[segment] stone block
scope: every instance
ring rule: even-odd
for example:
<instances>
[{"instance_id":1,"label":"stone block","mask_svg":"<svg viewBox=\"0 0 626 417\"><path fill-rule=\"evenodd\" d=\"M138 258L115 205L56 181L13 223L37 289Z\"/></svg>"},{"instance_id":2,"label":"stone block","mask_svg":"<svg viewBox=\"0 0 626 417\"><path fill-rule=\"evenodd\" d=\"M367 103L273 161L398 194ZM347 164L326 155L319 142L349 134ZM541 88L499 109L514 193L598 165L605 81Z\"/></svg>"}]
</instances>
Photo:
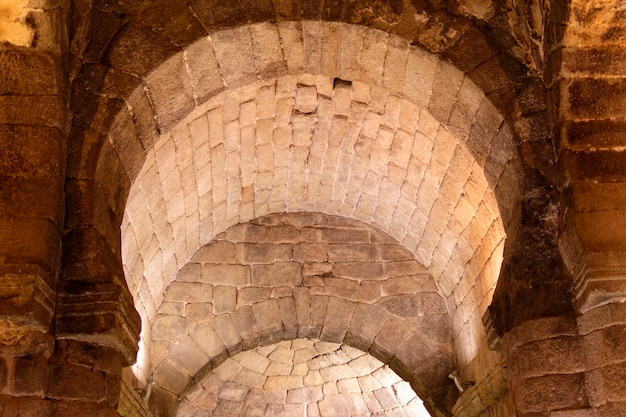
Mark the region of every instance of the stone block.
<instances>
[{"instance_id":1,"label":"stone block","mask_svg":"<svg viewBox=\"0 0 626 417\"><path fill-rule=\"evenodd\" d=\"M182 315L192 321L197 322L203 322L209 320L213 315L213 303L188 303L184 305L184 314L178 313L173 313L177 315ZM163 304L161 310L164 314Z\"/></svg>"},{"instance_id":2,"label":"stone block","mask_svg":"<svg viewBox=\"0 0 626 417\"><path fill-rule=\"evenodd\" d=\"M332 244L328 245L328 260L331 262L365 261L371 261L379 258L379 249L376 245L368 244L353 244L348 243L344 244Z\"/></svg>"},{"instance_id":3,"label":"stone block","mask_svg":"<svg viewBox=\"0 0 626 417\"><path fill-rule=\"evenodd\" d=\"M266 237L268 242L275 243L295 243L299 241L300 235L299 230L292 226L285 226L281 227L268 228Z\"/></svg>"},{"instance_id":4,"label":"stone block","mask_svg":"<svg viewBox=\"0 0 626 417\"><path fill-rule=\"evenodd\" d=\"M321 386L307 386L297 389L289 390L287 393L287 403L306 404L322 400L323 396L322 390Z\"/></svg>"},{"instance_id":5,"label":"stone block","mask_svg":"<svg viewBox=\"0 0 626 417\"><path fill-rule=\"evenodd\" d=\"M234 263L235 257L235 245L231 242L219 240L202 247L194 256L194 261L204 263Z\"/></svg>"},{"instance_id":6,"label":"stone block","mask_svg":"<svg viewBox=\"0 0 626 417\"><path fill-rule=\"evenodd\" d=\"M438 62L436 57L419 48L411 48L408 55L404 80L403 93L416 104L421 107L427 107L433 92L433 85L436 72L438 72Z\"/></svg>"},{"instance_id":7,"label":"stone block","mask_svg":"<svg viewBox=\"0 0 626 417\"><path fill-rule=\"evenodd\" d=\"M200 104L205 102L210 98L225 88L224 82L220 73L216 57L210 39L203 38L184 48L184 55L190 78L196 103Z\"/></svg>"},{"instance_id":8,"label":"stone block","mask_svg":"<svg viewBox=\"0 0 626 417\"><path fill-rule=\"evenodd\" d=\"M124 71L136 75L144 75L180 50L163 36L150 29L142 22L137 22L127 26L115 37L108 50L106 59L111 65ZM137 51L146 51L139 60L135 60L130 57L137 54Z\"/></svg>"},{"instance_id":9,"label":"stone block","mask_svg":"<svg viewBox=\"0 0 626 417\"><path fill-rule=\"evenodd\" d=\"M381 262L338 262L333 265L332 272L334 276L358 280L379 279L384 276L383 265Z\"/></svg>"},{"instance_id":10,"label":"stone block","mask_svg":"<svg viewBox=\"0 0 626 417\"><path fill-rule=\"evenodd\" d=\"M573 409L584 407L587 400L584 391L584 374L576 374L562 375L556 374L521 380L517 390L519 394L515 396L515 401L518 411L525 413L540 412L547 409L557 410L566 408Z\"/></svg>"},{"instance_id":11,"label":"stone block","mask_svg":"<svg viewBox=\"0 0 626 417\"><path fill-rule=\"evenodd\" d=\"M408 328L407 323L403 320L393 316L389 315L386 319L384 324L381 328L372 345L369 350L373 356L387 362L395 355L406 340L412 335Z\"/></svg>"},{"instance_id":12,"label":"stone block","mask_svg":"<svg viewBox=\"0 0 626 417\"><path fill-rule=\"evenodd\" d=\"M214 285L242 285L250 283L250 267L243 265L215 264L204 264L202 268L202 281Z\"/></svg>"},{"instance_id":13,"label":"stone block","mask_svg":"<svg viewBox=\"0 0 626 417\"><path fill-rule=\"evenodd\" d=\"M276 285L293 286L301 284L302 280L302 265L297 262L278 262L268 265L252 265L252 284L259 286L272 286Z\"/></svg>"},{"instance_id":14,"label":"stone block","mask_svg":"<svg viewBox=\"0 0 626 417\"><path fill-rule=\"evenodd\" d=\"M237 301L238 306L250 305L264 300L270 298L271 292L271 288L261 287L245 287L239 290Z\"/></svg>"},{"instance_id":15,"label":"stone block","mask_svg":"<svg viewBox=\"0 0 626 417\"><path fill-rule=\"evenodd\" d=\"M345 342L351 346L367 352L380 331L387 316L385 311L376 306L358 303L355 308L348 330L345 337Z\"/></svg>"},{"instance_id":16,"label":"stone block","mask_svg":"<svg viewBox=\"0 0 626 417\"><path fill-rule=\"evenodd\" d=\"M580 339L576 337L566 336L562 336L554 338L535 342L518 347L515 354L518 355L518 372L524 378L537 377L548 374L559 374L583 372L585 368L583 361Z\"/></svg>"},{"instance_id":17,"label":"stone block","mask_svg":"<svg viewBox=\"0 0 626 417\"><path fill-rule=\"evenodd\" d=\"M174 282L166 289L165 298L166 300L175 302L204 303L212 301L213 297L213 286L207 284L192 282Z\"/></svg>"},{"instance_id":18,"label":"stone block","mask_svg":"<svg viewBox=\"0 0 626 417\"><path fill-rule=\"evenodd\" d=\"M285 332L285 339L289 339L296 338L299 330L298 319L297 315L296 304L294 298L290 296L291 297L286 297L278 298L278 302L282 321Z\"/></svg>"},{"instance_id":19,"label":"stone block","mask_svg":"<svg viewBox=\"0 0 626 417\"><path fill-rule=\"evenodd\" d=\"M217 32L211 36L212 39L218 64L224 75L224 82L228 88L237 87L248 84L255 81L256 75L255 57L250 27L246 26Z\"/></svg>"},{"instance_id":20,"label":"stone block","mask_svg":"<svg viewBox=\"0 0 626 417\"><path fill-rule=\"evenodd\" d=\"M148 92L156 111L156 115L161 131L169 131L181 118L185 116L194 108L195 104L191 81L189 78L183 59L183 54L179 53L159 65L158 69L151 73L146 77L146 81Z\"/></svg>"},{"instance_id":21,"label":"stone block","mask_svg":"<svg viewBox=\"0 0 626 417\"><path fill-rule=\"evenodd\" d=\"M236 247L236 258L242 262L249 263L269 263L274 262L276 245L266 244L239 243Z\"/></svg>"},{"instance_id":22,"label":"stone block","mask_svg":"<svg viewBox=\"0 0 626 417\"><path fill-rule=\"evenodd\" d=\"M252 310L260 331L262 341L277 341L282 340L284 331L280 309L278 300L274 299L270 299L253 305Z\"/></svg>"},{"instance_id":23,"label":"stone block","mask_svg":"<svg viewBox=\"0 0 626 417\"><path fill-rule=\"evenodd\" d=\"M231 355L241 350L242 342L242 337L239 332L231 315L227 314L223 314L215 317L211 321L216 333L220 338L222 340L228 351Z\"/></svg>"},{"instance_id":24,"label":"stone block","mask_svg":"<svg viewBox=\"0 0 626 417\"><path fill-rule=\"evenodd\" d=\"M173 346L168 356L168 361L185 371L189 375L194 375L204 366L209 363L210 359L207 355L190 336L178 341L179 342L174 346Z\"/></svg>"},{"instance_id":25,"label":"stone block","mask_svg":"<svg viewBox=\"0 0 626 417\"><path fill-rule=\"evenodd\" d=\"M213 303L213 311L215 315L234 311L236 307L237 293L237 289L233 286L223 286L219 285L214 287L213 294L214 294Z\"/></svg>"},{"instance_id":26,"label":"stone block","mask_svg":"<svg viewBox=\"0 0 626 417\"><path fill-rule=\"evenodd\" d=\"M570 98L569 102L565 104L567 107L567 112L572 118L583 119L606 119L609 114L613 117L620 118L626 116L623 105L623 93L626 87L621 78L594 78L586 77L584 78L577 78L567 82L567 89Z\"/></svg>"},{"instance_id":27,"label":"stone block","mask_svg":"<svg viewBox=\"0 0 626 417\"><path fill-rule=\"evenodd\" d=\"M275 25L268 23L262 23L250 26L256 69L259 76L266 79L272 79L287 72L287 64L283 55L283 51L278 30Z\"/></svg>"},{"instance_id":28,"label":"stone block","mask_svg":"<svg viewBox=\"0 0 626 417\"><path fill-rule=\"evenodd\" d=\"M343 342L346 334L356 306L354 303L333 297L329 297L328 303L322 329L320 336L321 340L339 343Z\"/></svg>"},{"instance_id":29,"label":"stone block","mask_svg":"<svg viewBox=\"0 0 626 417\"><path fill-rule=\"evenodd\" d=\"M100 402L106 399L105 381L105 377L104 373L86 368L67 364L53 366L50 370L50 379L55 382L50 385L47 394L48 398L52 398L62 400L83 400L96 402Z\"/></svg>"},{"instance_id":30,"label":"stone block","mask_svg":"<svg viewBox=\"0 0 626 417\"><path fill-rule=\"evenodd\" d=\"M222 416L224 417L234 415L239 415L244 406L244 403L237 401L223 400L218 403L217 407L213 410L212 415L217 417Z\"/></svg>"},{"instance_id":31,"label":"stone block","mask_svg":"<svg viewBox=\"0 0 626 417\"><path fill-rule=\"evenodd\" d=\"M299 243L294 245L293 246L293 258L295 261L318 262L324 262L328 260L327 245L323 243Z\"/></svg>"}]
</instances>

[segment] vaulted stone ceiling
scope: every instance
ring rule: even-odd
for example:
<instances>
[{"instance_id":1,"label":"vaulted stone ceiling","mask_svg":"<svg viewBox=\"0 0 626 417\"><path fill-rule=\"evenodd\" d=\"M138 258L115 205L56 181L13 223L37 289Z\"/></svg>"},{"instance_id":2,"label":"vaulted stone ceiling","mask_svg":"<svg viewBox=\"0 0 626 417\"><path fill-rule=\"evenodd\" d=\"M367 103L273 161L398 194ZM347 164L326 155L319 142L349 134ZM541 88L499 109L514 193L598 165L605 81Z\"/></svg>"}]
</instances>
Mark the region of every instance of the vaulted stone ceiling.
<instances>
[{"instance_id":1,"label":"vaulted stone ceiling","mask_svg":"<svg viewBox=\"0 0 626 417\"><path fill-rule=\"evenodd\" d=\"M497 358L489 352L481 321L493 296L503 256L505 232L516 236L522 195L522 170L509 120L514 117L525 125L507 85L523 74L514 57L501 53L497 44L483 38L466 17L439 9L430 18L427 12L400 8L396 17L393 6L371 5L348 17L370 20L370 28L333 21L281 21L228 28L228 12L214 5L207 16L200 7L169 6L178 19L190 19L188 25L158 20L149 6L107 43L104 65L86 65L75 84L83 91L95 90L94 104L78 103L75 125L88 127L84 137L105 137L93 176L117 219L124 212L121 237L126 280L144 325L137 369L140 380L155 380L151 400L161 415L172 415L180 398L230 354L293 337L314 337L359 348L390 364L419 394L433 414L448 413L457 389L447 375L458 366L466 379L480 379ZM415 267L395 268L396 258L386 258L377 237L396 246ZM84 141L73 166L88 168L89 141ZM234 251L204 257L225 238ZM262 217L272 213L294 213L286 224ZM319 236L288 228L291 222L319 232ZM109 241L119 240L116 229L102 230ZM264 13L252 6L252 20L263 19ZM361 240L358 230L366 225L374 228ZM262 244L261 258L245 258ZM269 231L250 232L258 221ZM119 17L120 10L104 8L103 13ZM103 216L108 209L94 207L94 216ZM334 229L351 237L325 235ZM445 54L459 69L436 56ZM500 65L502 59L511 63L505 73ZM314 12L305 4L297 14ZM211 28L209 37L202 36L203 26ZM136 60L138 50L148 53ZM470 62L464 48L472 51Z\"/></svg>"},{"instance_id":2,"label":"vaulted stone ceiling","mask_svg":"<svg viewBox=\"0 0 626 417\"><path fill-rule=\"evenodd\" d=\"M599 335L615 342L623 313L614 301L623 298L623 179L623 3L618 1L309 1L260 0L40 1L12 2L0 16L2 47L0 122L9 147L0 148L8 175L2 175L2 291L11 302L0 306L8 355L6 376L18 375L38 358L64 376L61 361L71 358L70 372L86 372L83 346L98 346L107 365L89 381L118 380L117 366L126 365L125 380L144 392L156 416L193 415L197 398L233 399L241 389L207 391L221 371L247 355L307 343L373 355L412 387L433 416L506 410L542 415L593 409L613 411L623 405L611 366L624 358L608 350L596 355ZM69 385L42 385L27 391L59 400ZM510 356L512 393L505 395L508 374L499 336L503 336ZM332 412L330 389L312 410ZM552 389L541 402L527 400L547 383ZM93 403L110 401L113 390L103 387ZM278 411L265 403L252 411L269 415ZM455 405L467 381L477 382ZM22 385L13 382L4 390L12 394ZM569 348L554 350L551 337ZM447 376L454 370L461 376L454 382ZM24 234L26 243L11 243Z\"/></svg>"},{"instance_id":3,"label":"vaulted stone ceiling","mask_svg":"<svg viewBox=\"0 0 626 417\"><path fill-rule=\"evenodd\" d=\"M508 127L482 92L456 69L382 32L365 30L353 25L307 23L272 26L264 24L219 32L192 45L187 53L174 57L148 77L148 87L133 96L148 97L162 130L173 130L157 139L131 189L123 231L124 255L130 287L146 325L172 322L161 309L168 290L192 264L195 252L224 229L269 213L312 211L355 218L384 230L416 256L432 275L455 328L456 354L469 367L476 359L479 343L485 343L481 320L492 297L502 256L504 231L494 188L500 195L506 223L510 221L520 197L515 178L519 169ZM397 360L400 371L426 401L443 386L451 384L446 375L454 369L451 358L446 366L432 364L438 350L448 356L453 349L437 339L451 333L437 324L427 330L429 342L439 346L426 357L405 357L408 351L374 352L387 361ZM162 357L143 365L146 377L153 374L158 387L177 394L188 386L188 379L217 359L200 354L191 369L178 354L172 363ZM207 284L208 299L228 297L211 293L212 286L234 285L233 294L239 294L242 286L259 279L263 286L281 285L232 268L246 259L223 257L224 267L190 280ZM123 164L133 166L137 160L124 133L130 120L141 118L132 102L128 112L117 116L111 136L111 152L117 152ZM222 70L225 90L194 109L199 94L218 82L213 77L209 86L199 81L208 67ZM197 349L198 335L187 343L184 336L197 332L178 320L175 333L158 334L158 341L182 340L179 349L190 355ZM298 278L307 265L279 263L267 273L286 276L287 287L312 289ZM341 268L314 273L356 280L392 278L365 270L345 273ZM278 242L262 233L249 243L322 244L318 237L279 237ZM423 378L414 376L422 364L440 369L440 376ZM308 261L329 262L335 260L325 248ZM202 338L201 346L213 356L222 350ZM356 308L340 303L325 314L341 317L339 310ZM270 313L262 302L257 306L256 321ZM355 302L357 289L347 281L343 288ZM144 327L145 350L153 349L149 330ZM402 348L405 339L379 342ZM345 331L329 340L342 343ZM401 330L401 322L389 322L388 326ZM355 237L345 243L369 243ZM371 340L358 348L372 350ZM184 309L176 311L174 317L185 317ZM325 318L321 336L331 324ZM178 114L192 112L180 122ZM258 260L273 265L272 257ZM381 258L381 267L392 260ZM392 310L402 317L400 306ZM409 346L421 345L413 339ZM424 315L424 311L406 314Z\"/></svg>"}]
</instances>

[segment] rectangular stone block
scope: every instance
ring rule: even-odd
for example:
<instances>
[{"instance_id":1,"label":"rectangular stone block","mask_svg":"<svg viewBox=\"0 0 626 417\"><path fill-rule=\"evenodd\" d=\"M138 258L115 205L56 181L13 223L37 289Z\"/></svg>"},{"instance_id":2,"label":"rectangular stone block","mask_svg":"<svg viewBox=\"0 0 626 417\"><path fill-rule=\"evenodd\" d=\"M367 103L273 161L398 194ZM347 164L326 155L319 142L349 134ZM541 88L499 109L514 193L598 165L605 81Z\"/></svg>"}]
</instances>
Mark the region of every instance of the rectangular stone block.
<instances>
[{"instance_id":1,"label":"rectangular stone block","mask_svg":"<svg viewBox=\"0 0 626 417\"><path fill-rule=\"evenodd\" d=\"M61 109L60 97L56 96L26 96L0 95L0 106L3 110L0 114L0 124L5 125L25 125L49 127L64 128L65 121L65 117Z\"/></svg>"},{"instance_id":2,"label":"rectangular stone block","mask_svg":"<svg viewBox=\"0 0 626 417\"><path fill-rule=\"evenodd\" d=\"M302 280L302 264L295 262L275 262L277 263L266 265L252 265L252 284L260 286L273 286L277 285L294 286L301 284Z\"/></svg>"},{"instance_id":3,"label":"rectangular stone block","mask_svg":"<svg viewBox=\"0 0 626 417\"><path fill-rule=\"evenodd\" d=\"M146 81L149 94L152 103L155 109L156 115L161 131L166 132L194 108L195 104L194 95L192 88L192 82L187 72L183 58L183 54L177 54L160 65L156 70L146 77Z\"/></svg>"},{"instance_id":4,"label":"rectangular stone block","mask_svg":"<svg viewBox=\"0 0 626 417\"><path fill-rule=\"evenodd\" d=\"M202 281L208 283L215 285L241 285L250 283L250 267L245 265L225 264L204 264L202 267Z\"/></svg>"},{"instance_id":5,"label":"rectangular stone block","mask_svg":"<svg viewBox=\"0 0 626 417\"><path fill-rule=\"evenodd\" d=\"M334 263L332 271L334 276L339 277L343 277L357 280L376 279L381 279L384 275L382 262L342 262L340 263Z\"/></svg>"},{"instance_id":6,"label":"rectangular stone block","mask_svg":"<svg viewBox=\"0 0 626 417\"><path fill-rule=\"evenodd\" d=\"M233 319L233 322L243 340L242 349L245 350L257 347L260 342L260 334L259 327L251 306L245 306L236 310L231 315Z\"/></svg>"},{"instance_id":7,"label":"rectangular stone block","mask_svg":"<svg viewBox=\"0 0 626 417\"><path fill-rule=\"evenodd\" d=\"M226 87L220 73L217 61L210 39L201 39L185 48L184 53L189 74L192 81L193 90L196 103L200 104L205 102L211 97Z\"/></svg>"},{"instance_id":8,"label":"rectangular stone block","mask_svg":"<svg viewBox=\"0 0 626 417\"><path fill-rule=\"evenodd\" d=\"M592 78L587 77L568 80L566 87L570 98L569 102L562 104L565 108L566 115L569 115L574 118L604 119L610 116L614 118L621 118L626 117L626 83L624 83L622 78Z\"/></svg>"},{"instance_id":9,"label":"rectangular stone block","mask_svg":"<svg viewBox=\"0 0 626 417\"><path fill-rule=\"evenodd\" d=\"M254 53L251 33L249 27L244 26L239 28L217 32L211 36L215 50L217 60L222 72L226 86L230 88L245 85L256 80L256 68L254 60Z\"/></svg>"}]
</instances>

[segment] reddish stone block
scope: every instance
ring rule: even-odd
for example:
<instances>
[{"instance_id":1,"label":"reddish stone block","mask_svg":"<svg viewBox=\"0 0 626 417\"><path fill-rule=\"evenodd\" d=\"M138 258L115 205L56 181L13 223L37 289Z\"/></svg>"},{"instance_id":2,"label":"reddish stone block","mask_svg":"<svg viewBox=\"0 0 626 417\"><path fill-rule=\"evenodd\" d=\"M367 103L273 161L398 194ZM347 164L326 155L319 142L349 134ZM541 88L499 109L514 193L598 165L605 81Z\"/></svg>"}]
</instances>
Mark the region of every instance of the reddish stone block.
<instances>
[{"instance_id":1,"label":"reddish stone block","mask_svg":"<svg viewBox=\"0 0 626 417\"><path fill-rule=\"evenodd\" d=\"M106 400L106 387L104 374L100 371L68 364L64 363L65 364L53 365L50 370L50 384L48 388L48 397L61 400L85 400L97 402L101 402Z\"/></svg>"},{"instance_id":2,"label":"reddish stone block","mask_svg":"<svg viewBox=\"0 0 626 417\"><path fill-rule=\"evenodd\" d=\"M584 374L575 374L561 375L557 374L519 380L516 391L515 400L518 413L530 413L534 412L538 413L548 410L570 409L575 408L581 408L585 406L587 402L585 391L585 379Z\"/></svg>"},{"instance_id":3,"label":"reddish stone block","mask_svg":"<svg viewBox=\"0 0 626 417\"><path fill-rule=\"evenodd\" d=\"M335 263L333 266L332 272L334 276L343 277L360 280L365 279L378 279L384 277L383 266L382 262L345 262L341 263Z\"/></svg>"},{"instance_id":4,"label":"reddish stone block","mask_svg":"<svg viewBox=\"0 0 626 417\"><path fill-rule=\"evenodd\" d=\"M42 398L38 396L34 397L13 397L6 395L0 395L0 417L14 417L18 416L22 417L45 417L52 416L56 417L55 411L56 402L49 400L42 400Z\"/></svg>"},{"instance_id":5,"label":"reddish stone block","mask_svg":"<svg viewBox=\"0 0 626 417\"><path fill-rule=\"evenodd\" d=\"M35 358L31 359L23 358L17 358L13 364L13 374L10 383L10 390L12 394L19 396L30 396L30 395L43 397L46 393L49 379L48 376L48 366L45 358Z\"/></svg>"},{"instance_id":6,"label":"reddish stone block","mask_svg":"<svg viewBox=\"0 0 626 417\"><path fill-rule=\"evenodd\" d=\"M0 255L6 264L35 264L39 266L45 271L54 275L59 270L60 246L61 237L57 226L49 220L39 219L6 219L0 219Z\"/></svg>"},{"instance_id":7,"label":"reddish stone block","mask_svg":"<svg viewBox=\"0 0 626 417\"><path fill-rule=\"evenodd\" d=\"M616 118L622 118L626 116L626 84L622 78L597 78L585 77L572 80L566 88L569 94L570 100L566 105L569 110L569 114L572 118L605 119L609 117Z\"/></svg>"},{"instance_id":8,"label":"reddish stone block","mask_svg":"<svg viewBox=\"0 0 626 417\"><path fill-rule=\"evenodd\" d=\"M10 124L23 125L63 128L65 124L65 114L61 110L61 101L59 97L55 95L33 96L20 96L8 95L4 96L0 95L0 106L3 110L0 114L0 124L5 125L12 125Z\"/></svg>"},{"instance_id":9,"label":"reddish stone block","mask_svg":"<svg viewBox=\"0 0 626 417\"><path fill-rule=\"evenodd\" d=\"M51 69L58 68L59 63L56 57L51 54L25 50L5 50L0 53L0 77L3 81L0 91L1 95L17 94L30 95L56 95L59 91L59 80L57 80L57 71Z\"/></svg>"},{"instance_id":10,"label":"reddish stone block","mask_svg":"<svg viewBox=\"0 0 626 417\"><path fill-rule=\"evenodd\" d=\"M464 72L468 72L497 54L499 49L497 44L483 34L481 31L474 27L470 27L453 45L444 52L443 56L453 62L458 69Z\"/></svg>"},{"instance_id":11,"label":"reddish stone block","mask_svg":"<svg viewBox=\"0 0 626 417\"><path fill-rule=\"evenodd\" d=\"M114 67L130 73L139 76L148 74L151 70L171 56L181 50L173 44L164 36L152 30L142 22L136 22L127 26L121 31L117 35L108 48L105 59ZM137 53L142 53L140 58Z\"/></svg>"},{"instance_id":12,"label":"reddish stone block","mask_svg":"<svg viewBox=\"0 0 626 417\"><path fill-rule=\"evenodd\" d=\"M39 177L60 178L63 158L62 154L63 144L63 135L59 129L48 127L9 125L0 125L0 139L0 171L3 175L24 176L30 178Z\"/></svg>"},{"instance_id":13,"label":"reddish stone block","mask_svg":"<svg viewBox=\"0 0 626 417\"><path fill-rule=\"evenodd\" d=\"M186 3L169 2L164 4L143 10L142 17L144 23L156 32L161 34L176 45L185 46L196 40L206 36L206 32L196 15Z\"/></svg>"},{"instance_id":14,"label":"reddish stone block","mask_svg":"<svg viewBox=\"0 0 626 417\"><path fill-rule=\"evenodd\" d=\"M355 229L333 228L326 228L322 229L322 233L323 239L331 243L369 243L369 230Z\"/></svg>"}]
</instances>

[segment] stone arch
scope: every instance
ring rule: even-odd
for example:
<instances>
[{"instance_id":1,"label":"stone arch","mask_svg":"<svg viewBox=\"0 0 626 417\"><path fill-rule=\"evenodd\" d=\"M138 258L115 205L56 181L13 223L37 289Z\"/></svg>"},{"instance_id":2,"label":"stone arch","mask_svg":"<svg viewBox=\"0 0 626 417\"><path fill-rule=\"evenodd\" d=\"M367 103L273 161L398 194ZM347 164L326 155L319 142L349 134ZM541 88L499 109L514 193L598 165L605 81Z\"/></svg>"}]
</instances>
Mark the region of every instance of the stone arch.
<instances>
[{"instance_id":1,"label":"stone arch","mask_svg":"<svg viewBox=\"0 0 626 417\"><path fill-rule=\"evenodd\" d=\"M168 287L151 330L154 391L154 401L160 404L174 403L173 398L181 398L225 359L241 351L296 338L312 338L335 343L343 343L369 353L389 366L414 388L434 415L449 411L451 395L448 374L455 368L451 329L446 304L431 276L409 251L382 232L355 220L315 213L289 213L270 215L231 227L197 252Z\"/></svg>"},{"instance_id":2,"label":"stone arch","mask_svg":"<svg viewBox=\"0 0 626 417\"><path fill-rule=\"evenodd\" d=\"M371 29L334 22L301 21L273 24L261 23L213 33L210 38L203 38L177 54L153 55L150 62L163 62L157 69L149 63L133 72L117 65L112 51L108 56L113 67L85 66L97 75L80 78L79 87L104 92L92 106L80 106L74 122L87 130L76 133L83 143L70 158L70 169L89 179L77 181L78 194L90 192L97 196L78 220L92 224L116 252L120 236L117 228L125 208L144 207L122 223L126 275L137 279L128 283L145 321L150 322L161 302L164 289L195 250L223 230L241 220L238 215L225 220L216 228L205 229L202 237L184 230L194 230L194 216L188 216L178 225L169 224L167 216L155 216L162 208L180 214L172 205L181 204L178 198L147 200L159 195L148 190L143 196L129 190L144 178L146 189L164 190L176 182L172 176L169 184L160 177L157 154L184 136L181 132L216 108L226 111L226 98L244 97L252 90L274 84L295 82L295 98L307 96L306 90L315 87L315 112L327 120L359 118L359 94L369 90L368 103L375 109L371 114L394 113L405 107L419 112L420 118L398 144L410 144L419 130L433 128L431 139L421 130L420 135L443 146L431 147L428 160L442 163L427 189L431 200L416 220L419 229L411 234L394 232L394 215L414 221L415 202L399 199L398 194L425 195L415 182L386 182L382 209L382 222L362 212L359 218L389 232L417 254L430 269L452 309L453 332L465 364L471 361L481 337L481 316L489 304L502 259L505 231L514 232L520 203L519 162L508 122L472 80L447 62L407 43L406 39ZM321 45L329 46L322 38L336 39L333 35L343 33L361 43L370 42L371 49L351 49L348 42L331 43L328 56ZM297 210L315 210L351 216L357 211L344 212L326 207L291 207ZM285 204L276 208L242 214L244 220L273 211L285 211ZM233 57L218 51L220 47L239 45ZM349 110L336 110L334 102L347 104L347 91L350 96ZM383 158L374 161L381 165L367 172L390 169ZM375 142L385 122L380 121L374 137L364 137ZM198 217L209 206L197 204ZM379 197L363 192L364 200ZM439 190L453 197L440 199ZM400 159L407 156L408 150L398 152ZM217 217L225 212L211 207ZM391 107L380 107L383 98ZM263 140L274 141L273 132ZM243 189L233 195L244 198ZM153 224L151 228L129 226ZM201 140L211 145L209 135ZM195 49L197 60L189 59ZM457 173L469 166L471 172ZM364 180L359 186L370 190ZM165 257L159 247L168 248ZM442 167L452 161L449 170ZM450 211L458 209L458 218ZM129 193L133 201L125 202ZM217 43L206 49L206 43ZM179 163L174 157L168 163ZM219 165L210 165L217 172ZM430 158L440 151L440 157Z\"/></svg>"},{"instance_id":3,"label":"stone arch","mask_svg":"<svg viewBox=\"0 0 626 417\"><path fill-rule=\"evenodd\" d=\"M520 198L519 163L508 124L473 82L449 64L386 33L340 23L302 22L273 25L264 23L223 31L212 35L211 42L224 44L206 49L207 38L197 42L196 61L226 73L219 86L210 87L205 66L192 75L194 64L186 54L175 55L147 77L145 86L132 92L128 107L118 113L102 149L100 178L119 192L119 183L133 184L123 226L124 258L129 285L146 324L150 323L163 299L164 290L196 249L230 226L274 211L316 211L357 218L386 231L412 251L436 279L451 312L453 331L462 365L468 366L483 341L481 317L489 305L502 259L505 227L516 222ZM336 43L336 54L315 53L314 44L339 32L384 48L389 60L380 60L381 52L350 49L349 43ZM107 175L117 160L128 177ZM193 102L193 110L171 127L185 112L171 118L169 113L191 108ZM239 45L231 55L218 53L232 42ZM306 170L311 176L297 185L297 172ZM337 171L336 166L348 167L359 175ZM210 88L201 100L199 87ZM264 44L269 50L256 51L254 46ZM156 138L159 127L170 130ZM291 49L284 46L287 38L292 39ZM394 74L385 81L385 70Z\"/></svg>"},{"instance_id":4,"label":"stone arch","mask_svg":"<svg viewBox=\"0 0 626 417\"><path fill-rule=\"evenodd\" d=\"M282 415L286 416L315 415L323 417L342 417L347 415L394 414L415 417L430 416L408 382L404 381L387 366L367 353L343 344L307 339L296 339L265 346L231 356L189 392L178 408L177 416L182 417L192 416L202 412L217 415Z\"/></svg>"},{"instance_id":5,"label":"stone arch","mask_svg":"<svg viewBox=\"0 0 626 417\"><path fill-rule=\"evenodd\" d=\"M119 239L116 227L106 226L102 217L113 216L119 224L130 186L143 166L145 155L154 145L161 133L167 133L180 118L228 87L235 87L259 79L265 79L287 74L322 74L382 86L392 94L405 96L419 106L425 108L464 143L483 167L493 186L504 173L507 185L496 189L502 212L515 212L520 197L511 199L510 189L519 188L513 179L519 170L514 150L512 133L499 112L484 95L471 79L443 60L412 46L404 39L375 30L333 22L283 22L277 25L265 23L217 32L169 58L158 68L148 74L115 65L115 58L110 68L87 64L76 88L99 92L95 103L76 103L78 109L74 119L78 129L74 132L81 146L70 155L71 176L95 183L93 194L105 194L96 199L96 207L87 207L84 216L101 226L99 231L114 247ZM374 46L363 55L345 42L332 45L328 59L320 47L322 38L346 31L346 39L371 42ZM358 54L343 59L341 53L341 46ZM237 55L225 52L229 47L235 41ZM388 64L386 68L370 69L381 63L382 56ZM253 41L253 30L260 40ZM269 45L265 50L259 45Z\"/></svg>"}]
</instances>

